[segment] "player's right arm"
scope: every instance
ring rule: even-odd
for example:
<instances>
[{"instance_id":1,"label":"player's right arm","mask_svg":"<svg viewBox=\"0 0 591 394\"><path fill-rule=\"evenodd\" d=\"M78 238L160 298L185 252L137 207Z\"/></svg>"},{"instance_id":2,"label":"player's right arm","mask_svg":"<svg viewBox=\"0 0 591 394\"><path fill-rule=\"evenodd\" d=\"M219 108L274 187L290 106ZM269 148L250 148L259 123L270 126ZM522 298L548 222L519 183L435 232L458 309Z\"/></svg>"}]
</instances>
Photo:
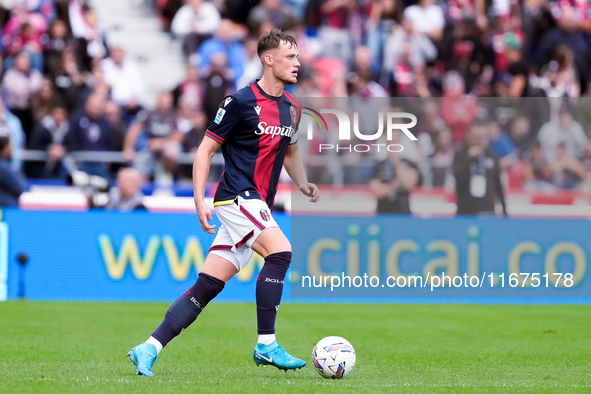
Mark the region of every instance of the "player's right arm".
<instances>
[{"instance_id":1,"label":"player's right arm","mask_svg":"<svg viewBox=\"0 0 591 394\"><path fill-rule=\"evenodd\" d=\"M211 211L204 198L206 185L212 159L215 153L221 145L220 143L211 138L203 138L203 140L197 151L194 161L193 170L194 196L195 204L200 223L203 230L209 233L214 234L215 225L208 224L212 219Z\"/></svg>"},{"instance_id":2,"label":"player's right arm","mask_svg":"<svg viewBox=\"0 0 591 394\"><path fill-rule=\"evenodd\" d=\"M228 96L219 105L218 110L214 119L209 126L206 132L203 140L197 151L194 162L193 171L194 197L196 208L201 226L203 230L209 233L214 234L215 225L210 225L208 221L212 220L211 210L205 202L204 197L207 180L212 159L219 147L223 144L240 121L240 107L237 99L232 96Z\"/></svg>"}]
</instances>

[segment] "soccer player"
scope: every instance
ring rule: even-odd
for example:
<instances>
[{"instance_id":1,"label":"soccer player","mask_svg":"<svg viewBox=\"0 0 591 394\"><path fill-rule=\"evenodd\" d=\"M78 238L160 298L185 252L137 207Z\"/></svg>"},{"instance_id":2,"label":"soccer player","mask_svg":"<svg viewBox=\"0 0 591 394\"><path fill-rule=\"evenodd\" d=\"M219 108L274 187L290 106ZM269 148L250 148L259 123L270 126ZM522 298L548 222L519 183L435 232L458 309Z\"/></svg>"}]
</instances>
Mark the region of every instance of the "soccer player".
<instances>
[{"instance_id":1,"label":"soccer player","mask_svg":"<svg viewBox=\"0 0 591 394\"><path fill-rule=\"evenodd\" d=\"M166 344L192 324L206 305L222 291L225 285L250 259L254 250L266 259L256 283L256 295L258 339L254 352L254 360L257 365L272 365L282 370L297 369L307 365L304 361L288 354L277 342L275 336L275 321L281 300L284 280L291 261L291 245L270 214L280 173L283 165L302 193L309 197L311 202L318 202L320 192L315 184L308 183L297 142L296 130L301 114L301 104L283 90L285 86L296 83L299 66L297 44L294 36L276 29L262 35L258 41L258 54L263 65L263 75L261 79L224 99L196 154L193 170L195 203L201 226L208 233L215 234L215 226L208 223L212 218L210 209L204 200L206 182L213 155L221 145L226 167L214 198L215 211L222 223L196 283L175 301L168 310L163 321L146 342L135 347L128 353L139 374L153 376L152 367L159 353Z\"/></svg>"}]
</instances>

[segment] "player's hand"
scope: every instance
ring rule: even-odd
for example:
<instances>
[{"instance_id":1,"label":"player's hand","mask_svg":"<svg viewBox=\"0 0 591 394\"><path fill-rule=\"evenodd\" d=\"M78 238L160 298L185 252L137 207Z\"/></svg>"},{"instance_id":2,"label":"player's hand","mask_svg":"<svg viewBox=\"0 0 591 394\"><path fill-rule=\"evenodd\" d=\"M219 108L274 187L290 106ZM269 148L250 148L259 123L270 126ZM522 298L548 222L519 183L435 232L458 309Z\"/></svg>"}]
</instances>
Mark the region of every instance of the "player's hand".
<instances>
[{"instance_id":1,"label":"player's hand","mask_svg":"<svg viewBox=\"0 0 591 394\"><path fill-rule=\"evenodd\" d=\"M310 183L305 183L299 187L299 190L305 195L312 198L308 201L312 202L316 202L319 200L320 194L319 189L316 184Z\"/></svg>"},{"instance_id":2,"label":"player's hand","mask_svg":"<svg viewBox=\"0 0 591 394\"><path fill-rule=\"evenodd\" d=\"M196 201L196 208L199 219L202 229L206 232L211 234L215 234L215 229L216 225L212 225L207 222L212 220L211 208L210 210L209 206L203 201Z\"/></svg>"}]
</instances>

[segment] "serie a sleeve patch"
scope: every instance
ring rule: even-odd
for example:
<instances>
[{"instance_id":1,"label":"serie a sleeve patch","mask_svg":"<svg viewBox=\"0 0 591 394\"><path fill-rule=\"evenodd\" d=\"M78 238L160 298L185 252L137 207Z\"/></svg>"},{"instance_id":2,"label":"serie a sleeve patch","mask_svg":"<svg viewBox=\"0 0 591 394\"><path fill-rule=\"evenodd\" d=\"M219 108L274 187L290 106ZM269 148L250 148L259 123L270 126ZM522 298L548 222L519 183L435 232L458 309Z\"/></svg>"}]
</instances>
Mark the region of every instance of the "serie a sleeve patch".
<instances>
[{"instance_id":1,"label":"serie a sleeve patch","mask_svg":"<svg viewBox=\"0 0 591 394\"><path fill-rule=\"evenodd\" d=\"M222 108L219 108L214 120L215 123L220 124L226 112L226 110Z\"/></svg>"}]
</instances>

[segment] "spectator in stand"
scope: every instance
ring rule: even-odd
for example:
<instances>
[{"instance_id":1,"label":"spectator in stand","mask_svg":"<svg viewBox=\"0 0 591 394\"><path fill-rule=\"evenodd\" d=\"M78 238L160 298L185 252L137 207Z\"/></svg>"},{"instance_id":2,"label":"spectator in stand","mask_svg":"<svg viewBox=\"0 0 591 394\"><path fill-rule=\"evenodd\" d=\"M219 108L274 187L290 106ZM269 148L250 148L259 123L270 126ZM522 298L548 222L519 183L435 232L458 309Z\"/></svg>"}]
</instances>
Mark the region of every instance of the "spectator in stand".
<instances>
[{"instance_id":1,"label":"spectator in stand","mask_svg":"<svg viewBox=\"0 0 591 394\"><path fill-rule=\"evenodd\" d=\"M507 214L500 174L500 170L497 157L488 147L487 136L489 132L489 125L487 121L476 120L470 125L466 141L455 152L453 163L454 174L456 181L457 215L474 215L484 213L495 214L495 197L499 198L505 215Z\"/></svg>"},{"instance_id":2,"label":"spectator in stand","mask_svg":"<svg viewBox=\"0 0 591 394\"><path fill-rule=\"evenodd\" d=\"M424 67L427 62L435 59L437 55L437 49L428 37L424 34L419 32L415 29L412 21L408 19L403 19L401 27L396 27L388 38L384 51L384 55L383 72L387 74L389 78L393 78L397 86L396 90L399 95L404 95L411 83L414 69Z\"/></svg>"},{"instance_id":3,"label":"spectator in stand","mask_svg":"<svg viewBox=\"0 0 591 394\"><path fill-rule=\"evenodd\" d=\"M29 4L29 11L32 6L36 6L35 9L36 12L41 13L48 22L53 22L57 15L55 5L55 0L38 0L37 2L33 1L27 1L27 4Z\"/></svg>"},{"instance_id":4,"label":"spectator in stand","mask_svg":"<svg viewBox=\"0 0 591 394\"><path fill-rule=\"evenodd\" d=\"M177 119L177 128L183 135L183 151L188 152L195 153L203 140L206 128L207 127L205 115L202 111L196 111L191 108L189 104L185 103L185 100L181 99L179 105L179 111ZM188 179L192 179L192 165L181 165L180 176Z\"/></svg>"},{"instance_id":5,"label":"spectator in stand","mask_svg":"<svg viewBox=\"0 0 591 394\"><path fill-rule=\"evenodd\" d=\"M351 33L349 29L351 16L355 11L356 7L355 0L320 0L320 14L322 21L321 26L318 30L318 36L323 46L322 54L326 57L340 59L347 68L352 58L352 44Z\"/></svg>"},{"instance_id":6,"label":"spectator in stand","mask_svg":"<svg viewBox=\"0 0 591 394\"><path fill-rule=\"evenodd\" d=\"M213 3L202 0L187 0L187 4L181 7L175 15L172 21L171 30L174 35L182 41L183 51L187 58L193 55L202 42L211 37L217 30L220 24L221 18L219 12L213 4Z\"/></svg>"},{"instance_id":7,"label":"spectator in stand","mask_svg":"<svg viewBox=\"0 0 591 394\"><path fill-rule=\"evenodd\" d=\"M489 130L488 139L490 142L490 150L498 157L499 167L502 171L508 169L518 162L518 158L515 146L509 136L501 130L498 123L494 120L489 122Z\"/></svg>"},{"instance_id":8,"label":"spectator in stand","mask_svg":"<svg viewBox=\"0 0 591 394\"><path fill-rule=\"evenodd\" d=\"M114 131L117 137L117 150L123 150L124 139L126 135L127 127L125 123L122 119L120 107L113 101L106 101L104 108L105 115L111 127Z\"/></svg>"},{"instance_id":9,"label":"spectator in stand","mask_svg":"<svg viewBox=\"0 0 591 394\"><path fill-rule=\"evenodd\" d=\"M154 181L159 184L168 185L173 181L177 165L177 158L182 149L183 136L177 128L177 114L172 105L172 95L168 92L161 92L157 99L156 109L152 111L142 110L128 130L124 145L124 153L128 161L134 161L134 166L147 177L154 175ZM140 149L136 156L136 148L140 135L145 132L147 139L144 144L140 144Z\"/></svg>"},{"instance_id":10,"label":"spectator in stand","mask_svg":"<svg viewBox=\"0 0 591 394\"><path fill-rule=\"evenodd\" d=\"M199 110L203 108L204 92L204 88L197 69L193 64L186 64L186 75L185 80L178 85L172 92L173 98L173 105L178 108L181 99L194 110Z\"/></svg>"},{"instance_id":11,"label":"spectator in stand","mask_svg":"<svg viewBox=\"0 0 591 394\"><path fill-rule=\"evenodd\" d=\"M22 168L22 161L20 153L25 145L25 137L20 120L5 107L4 102L0 95L0 133L9 135L12 149L12 160L11 164L14 171L20 172Z\"/></svg>"},{"instance_id":12,"label":"spectator in stand","mask_svg":"<svg viewBox=\"0 0 591 394\"><path fill-rule=\"evenodd\" d=\"M91 74L86 76L86 87L82 91L81 97L84 97L84 101L88 95L93 93L101 95L105 100L110 99L111 95L111 86L106 83L104 77L104 73L100 66L101 65L96 65L93 69Z\"/></svg>"},{"instance_id":13,"label":"spectator in stand","mask_svg":"<svg viewBox=\"0 0 591 394\"><path fill-rule=\"evenodd\" d=\"M443 30L445 26L445 19L443 11L439 5L435 4L435 0L419 0L417 4L408 6L404 11L404 19L409 19L412 23L414 28L418 33L425 34L433 41L436 42L440 41L443 35Z\"/></svg>"},{"instance_id":14,"label":"spectator in stand","mask_svg":"<svg viewBox=\"0 0 591 394\"><path fill-rule=\"evenodd\" d=\"M221 23L215 37L207 40L200 46L197 53L199 61L198 66L200 75L210 75L211 59L212 55L219 53L223 53L226 57L228 64L225 73L225 78L234 82L236 79L241 77L244 71L244 62L245 50L243 45L234 37L236 33L233 22L225 18Z\"/></svg>"},{"instance_id":15,"label":"spectator in stand","mask_svg":"<svg viewBox=\"0 0 591 394\"><path fill-rule=\"evenodd\" d=\"M41 40L48 27L47 23L43 15L36 13L28 13L25 7L19 6L15 6L12 10L13 16L3 28L3 41L7 42L5 53L10 56L5 59L4 68L7 69L12 66L13 59L12 55L25 51L31 58L32 67L38 71L43 73L43 66L42 45Z\"/></svg>"},{"instance_id":16,"label":"spectator in stand","mask_svg":"<svg viewBox=\"0 0 591 394\"><path fill-rule=\"evenodd\" d=\"M236 87L238 90L253 83L257 79L261 78L263 69L262 64L257 52L257 45L258 37L250 36L246 38L244 45L245 48L243 61L244 71L241 77L236 81ZM300 51L302 50L298 47Z\"/></svg>"},{"instance_id":17,"label":"spectator in stand","mask_svg":"<svg viewBox=\"0 0 591 394\"><path fill-rule=\"evenodd\" d=\"M557 62L559 67L558 70L558 76L560 81L566 86L566 90L569 97L579 97L581 92L580 78L574 63L575 56L572 50L566 46L562 45L559 45L554 52L553 60ZM591 25L591 18L590 23Z\"/></svg>"},{"instance_id":18,"label":"spectator in stand","mask_svg":"<svg viewBox=\"0 0 591 394\"><path fill-rule=\"evenodd\" d=\"M20 195L24 192L24 183L17 173L13 169L10 164L12 148L10 137L10 133L0 127L0 207L18 207L19 199Z\"/></svg>"},{"instance_id":19,"label":"spectator in stand","mask_svg":"<svg viewBox=\"0 0 591 394\"><path fill-rule=\"evenodd\" d=\"M585 153L587 142L587 138L580 123L574 119L567 104L563 104L560 108L557 116L552 117L549 122L545 123L540 130L538 136L542 151L547 161L551 163L556 160L557 149L560 144L564 145L566 156L576 159L581 159Z\"/></svg>"},{"instance_id":20,"label":"spectator in stand","mask_svg":"<svg viewBox=\"0 0 591 394\"><path fill-rule=\"evenodd\" d=\"M568 95L567 87L565 83L559 79L559 69L558 62L553 60L546 66L542 68L541 75L543 75L535 80L536 82L535 86L543 91L547 97L563 97ZM550 100L551 102L555 100Z\"/></svg>"},{"instance_id":21,"label":"spectator in stand","mask_svg":"<svg viewBox=\"0 0 591 394\"><path fill-rule=\"evenodd\" d=\"M65 173L61 162L66 153L64 145L64 139L69 130L69 123L67 119L67 111L65 107L60 105L53 107L50 115L46 115L41 121L33 130L28 144L28 149L47 151L48 156L45 162L34 161L25 163L25 172L29 178L63 178Z\"/></svg>"},{"instance_id":22,"label":"spectator in stand","mask_svg":"<svg viewBox=\"0 0 591 394\"><path fill-rule=\"evenodd\" d=\"M539 141L533 141L530 151L524 155L524 159L525 165L524 170L524 175L526 182L525 189L530 190L535 190L539 189L548 190L553 190L556 188L551 184L552 176L552 172L548 163L543 154Z\"/></svg>"},{"instance_id":23,"label":"spectator in stand","mask_svg":"<svg viewBox=\"0 0 591 394\"><path fill-rule=\"evenodd\" d=\"M101 61L101 67L104 73L104 79L107 84L111 86L111 97L125 112L125 118L136 114L140 110L139 99L144 94L144 84L138 67L132 61L125 59L125 53L121 47L113 48L109 57Z\"/></svg>"},{"instance_id":24,"label":"spectator in stand","mask_svg":"<svg viewBox=\"0 0 591 394\"><path fill-rule=\"evenodd\" d=\"M53 87L55 98L60 102L64 103L70 114L74 113L79 107L81 94L85 88L86 84L83 76L79 70L76 60L74 52L71 48L67 47L62 51L61 56L60 65L56 72L52 76L54 86Z\"/></svg>"},{"instance_id":25,"label":"spectator in stand","mask_svg":"<svg viewBox=\"0 0 591 394\"><path fill-rule=\"evenodd\" d=\"M307 34L307 26L301 23L295 26L294 26L291 32L296 38L297 45L300 56L298 59L302 65L306 64L309 65L314 58L322 55L322 44L317 37L312 37ZM251 33L251 37L257 42L258 36ZM265 31L271 31L274 26L270 29L265 29Z\"/></svg>"},{"instance_id":26,"label":"spectator in stand","mask_svg":"<svg viewBox=\"0 0 591 394\"><path fill-rule=\"evenodd\" d=\"M205 114L208 119L213 119L218 109L218 103L222 101L226 96L234 91L234 82L228 77L231 75L231 71L227 65L227 56L223 53L219 52L212 55L210 61L209 74L203 79L204 89L204 97L207 97L203 104Z\"/></svg>"},{"instance_id":27,"label":"spectator in stand","mask_svg":"<svg viewBox=\"0 0 591 394\"><path fill-rule=\"evenodd\" d=\"M444 187L450 184L449 178L453 179L453 171L452 167L454 155L453 140L453 135L450 129L446 127L435 134L434 143L434 151L431 157L432 186L437 187Z\"/></svg>"},{"instance_id":28,"label":"spectator in stand","mask_svg":"<svg viewBox=\"0 0 591 394\"><path fill-rule=\"evenodd\" d=\"M555 160L549 164L549 169L552 174L552 184L557 187L563 189L571 189L578 188L581 182L583 182L586 178L586 173L584 165L578 160L567 155L564 143L560 143L556 148Z\"/></svg>"},{"instance_id":29,"label":"spectator in stand","mask_svg":"<svg viewBox=\"0 0 591 394\"><path fill-rule=\"evenodd\" d=\"M93 93L87 100L85 106L76 112L71 118L69 131L65 138L64 143L68 151L118 151L117 136L104 115L104 100L102 96ZM107 179L111 178L108 167L104 164L96 162L84 162L78 170L85 172L90 175L96 175Z\"/></svg>"},{"instance_id":30,"label":"spectator in stand","mask_svg":"<svg viewBox=\"0 0 591 394\"><path fill-rule=\"evenodd\" d=\"M403 5L401 0L378 0L372 2L371 9L365 28L367 33L367 44L372 54L372 65L375 72L380 72L384 58L383 53L387 42L395 26L401 23L402 19Z\"/></svg>"},{"instance_id":31,"label":"spectator in stand","mask_svg":"<svg viewBox=\"0 0 591 394\"><path fill-rule=\"evenodd\" d=\"M182 98L179 100L176 121L177 130L184 135L191 131L194 127L193 120L194 120L194 116L198 111L194 110L188 101Z\"/></svg>"},{"instance_id":32,"label":"spectator in stand","mask_svg":"<svg viewBox=\"0 0 591 394\"><path fill-rule=\"evenodd\" d=\"M543 90L547 97L580 97L580 84L577 72L573 62L574 56L571 50L567 46L559 45L555 52L554 60L550 61L547 65L543 67L540 73L542 77L536 78L536 87Z\"/></svg>"},{"instance_id":33,"label":"spectator in stand","mask_svg":"<svg viewBox=\"0 0 591 394\"><path fill-rule=\"evenodd\" d=\"M388 97L388 95L382 86L372 80L373 73L370 71L368 72L355 73L353 72L349 73L348 78L350 97L373 98L383 98ZM368 111L374 110L378 100L365 100ZM378 125L377 123L377 119L371 111L370 113L373 119L374 126L368 126L366 130L377 130ZM362 119L367 114L367 111L360 110ZM356 105L361 105L362 101L356 101ZM362 120L360 123L365 124ZM385 101L382 105L386 105Z\"/></svg>"},{"instance_id":34,"label":"spectator in stand","mask_svg":"<svg viewBox=\"0 0 591 394\"><path fill-rule=\"evenodd\" d=\"M35 125L39 123L43 118L51 113L53 101L54 101L54 94L52 81L48 79L44 79L40 90L38 94L34 96L32 106L32 110L34 122Z\"/></svg>"},{"instance_id":35,"label":"spectator in stand","mask_svg":"<svg viewBox=\"0 0 591 394\"><path fill-rule=\"evenodd\" d=\"M61 56L61 52L69 45L71 40L67 40L67 33L68 33L66 24L60 20L55 20L49 27L47 40L43 45L44 73L46 75L53 75L59 68Z\"/></svg>"},{"instance_id":36,"label":"spectator in stand","mask_svg":"<svg viewBox=\"0 0 591 394\"><path fill-rule=\"evenodd\" d=\"M55 18L55 8L53 2L56 0L0 0L0 7L8 12L13 11L15 7L19 7L25 12L30 12L28 13L36 12L41 14L46 20L51 21Z\"/></svg>"},{"instance_id":37,"label":"spectator in stand","mask_svg":"<svg viewBox=\"0 0 591 394\"><path fill-rule=\"evenodd\" d=\"M570 49L574 56L574 63L577 73L580 77L581 88L586 88L589 78L589 43L585 38L580 23L586 19L587 26L590 26L587 11L590 8L588 2L582 1L554 1L551 6L551 10L557 26L548 29L539 40L538 54L537 59L540 66L547 64L553 59L556 49L561 45Z\"/></svg>"},{"instance_id":38,"label":"spectator in stand","mask_svg":"<svg viewBox=\"0 0 591 394\"><path fill-rule=\"evenodd\" d=\"M517 116L512 120L510 127L510 136L512 141L515 146L518 158L523 158L524 153L529 151L534 139L533 134L531 128L531 123L529 118L525 116Z\"/></svg>"},{"instance_id":39,"label":"spectator in stand","mask_svg":"<svg viewBox=\"0 0 591 394\"><path fill-rule=\"evenodd\" d=\"M280 0L261 0L261 2L251 10L248 16L247 23L251 30L256 31L263 21L270 21L278 28L286 30L289 30L299 23L299 21L293 8Z\"/></svg>"},{"instance_id":40,"label":"spectator in stand","mask_svg":"<svg viewBox=\"0 0 591 394\"><path fill-rule=\"evenodd\" d=\"M155 5L159 13L159 17L165 31L170 32L172 20L178 11L184 4L183 0L156 0Z\"/></svg>"},{"instance_id":41,"label":"spectator in stand","mask_svg":"<svg viewBox=\"0 0 591 394\"><path fill-rule=\"evenodd\" d=\"M65 0L68 2L67 15L66 15L68 24L69 24L71 34L75 38L82 38L86 36L88 27L85 20L84 15L85 11L89 9L88 0Z\"/></svg>"},{"instance_id":42,"label":"spectator in stand","mask_svg":"<svg viewBox=\"0 0 591 394\"><path fill-rule=\"evenodd\" d=\"M404 158L398 153L388 152L387 157L374 165L371 178L369 185L371 191L378 198L377 209L377 213L389 213L410 214L410 194L415 187L419 184L420 178L418 168L415 163Z\"/></svg>"},{"instance_id":43,"label":"spectator in stand","mask_svg":"<svg viewBox=\"0 0 591 394\"><path fill-rule=\"evenodd\" d=\"M322 86L322 74L318 71L312 68L302 67L298 70L298 83L295 87L293 95L296 97L320 97L321 95L320 90Z\"/></svg>"},{"instance_id":44,"label":"spectator in stand","mask_svg":"<svg viewBox=\"0 0 591 394\"><path fill-rule=\"evenodd\" d=\"M530 95L529 82L529 77L530 71L529 62L524 57L522 51L522 45L521 38L515 33L509 32L504 34L505 55L509 64L508 69L509 74L512 76L509 92L510 97L525 97Z\"/></svg>"},{"instance_id":45,"label":"spectator in stand","mask_svg":"<svg viewBox=\"0 0 591 394\"><path fill-rule=\"evenodd\" d=\"M83 70L88 71L92 70L93 66L97 64L101 60L106 57L108 50L105 31L99 26L98 18L94 10L89 9L84 12L86 27L86 34L82 37L78 38L78 59L80 59Z\"/></svg>"},{"instance_id":46,"label":"spectator in stand","mask_svg":"<svg viewBox=\"0 0 591 394\"><path fill-rule=\"evenodd\" d=\"M41 89L43 82L43 76L39 71L32 69L29 55L24 52L16 53L13 67L7 70L3 80L2 87L6 93L7 105L11 112L19 118L26 136L28 137L32 129L33 125L32 103L34 97Z\"/></svg>"},{"instance_id":47,"label":"spectator in stand","mask_svg":"<svg viewBox=\"0 0 591 394\"><path fill-rule=\"evenodd\" d=\"M379 78L376 72L373 67L373 62L372 53L369 47L365 46L360 46L355 49L354 55L353 70L357 75L363 75L369 77L373 81L378 82Z\"/></svg>"},{"instance_id":48,"label":"spectator in stand","mask_svg":"<svg viewBox=\"0 0 591 394\"><path fill-rule=\"evenodd\" d=\"M495 69L498 73L508 72L509 64L509 60L507 59L505 50L506 48L505 40L510 36L515 37L520 48L525 38L524 34L515 26L511 17L509 14L495 16L493 30L483 38L485 45L490 46L494 54L494 62L493 62Z\"/></svg>"},{"instance_id":49,"label":"spectator in stand","mask_svg":"<svg viewBox=\"0 0 591 394\"><path fill-rule=\"evenodd\" d=\"M140 188L142 181L142 175L138 170L131 168L126 168L119 171L117 175L117 188L111 189L109 201L105 207L106 210L115 210L121 212L129 212L137 210L144 210L146 209L143 203L144 196Z\"/></svg>"},{"instance_id":50,"label":"spectator in stand","mask_svg":"<svg viewBox=\"0 0 591 394\"><path fill-rule=\"evenodd\" d=\"M451 71L447 73L444 82L444 97L440 100L441 109L440 111L442 118L451 129L454 136L454 141L464 141L466 137L466 133L469 126L475 118L477 107L477 101L472 98L459 98L464 96L465 86L462 76L456 71Z\"/></svg>"},{"instance_id":51,"label":"spectator in stand","mask_svg":"<svg viewBox=\"0 0 591 394\"><path fill-rule=\"evenodd\" d=\"M178 124L179 130L184 134L183 149L186 152L190 152L194 153L201 144L204 137L207 124L206 123L206 119L204 113L199 111L191 111L186 115L178 115L184 117L188 122L185 126ZM181 114L183 113L183 104L181 104Z\"/></svg>"}]
</instances>

